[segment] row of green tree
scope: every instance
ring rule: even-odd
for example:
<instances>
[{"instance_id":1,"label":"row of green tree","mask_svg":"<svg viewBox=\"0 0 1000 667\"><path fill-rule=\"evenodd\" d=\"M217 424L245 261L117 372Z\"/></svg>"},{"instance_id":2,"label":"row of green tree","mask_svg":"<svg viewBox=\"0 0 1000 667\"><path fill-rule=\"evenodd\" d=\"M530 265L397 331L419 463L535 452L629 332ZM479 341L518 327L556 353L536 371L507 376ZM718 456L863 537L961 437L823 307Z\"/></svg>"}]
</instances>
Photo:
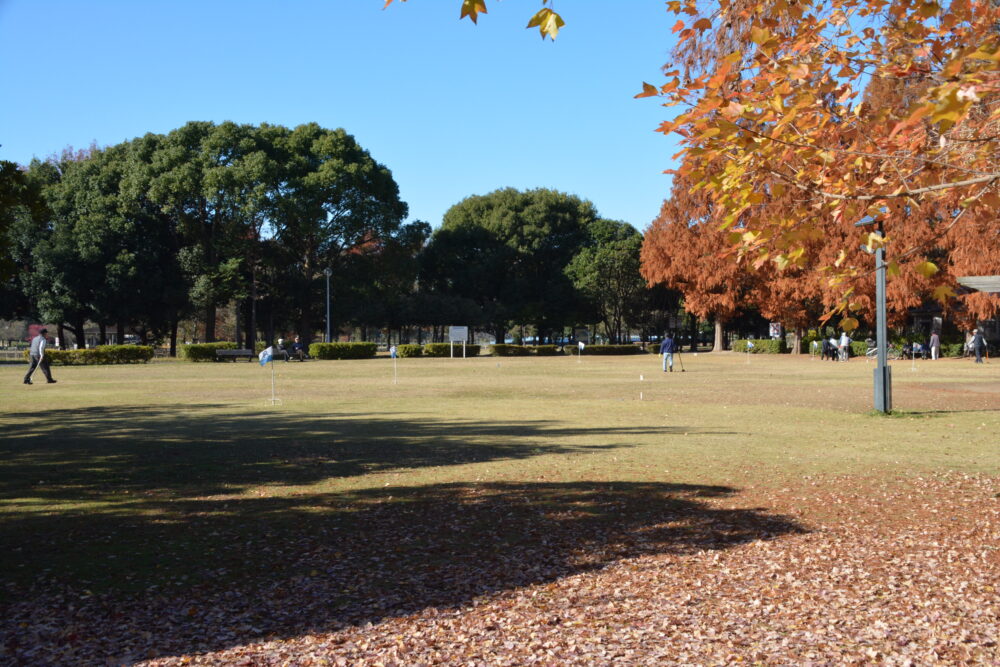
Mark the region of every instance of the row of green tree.
<instances>
[{"instance_id":1,"label":"row of green tree","mask_svg":"<svg viewBox=\"0 0 1000 667\"><path fill-rule=\"evenodd\" d=\"M628 223L601 219L591 202L552 190L505 190L467 198L450 209L434 234L424 221L406 223L407 209L391 173L342 129L329 130L312 123L291 129L275 125L193 122L166 134L150 134L115 146L72 152L22 167L7 162L2 165L3 206L0 227L3 256L0 316L58 323L82 343L86 324L95 323L103 340L109 327L135 332L144 342L168 341L175 350L179 322L192 319L204 322L204 339L215 340L219 309L235 303L240 336L250 346L259 334L271 339L276 331L298 331L306 337L325 328L328 285L333 330L346 326L374 329L463 324L489 331L501 341L510 327L529 325L543 341L575 326L601 322L611 341L626 340L630 330L660 331L678 300L668 290L648 288L638 272L642 236Z\"/></svg>"}]
</instances>

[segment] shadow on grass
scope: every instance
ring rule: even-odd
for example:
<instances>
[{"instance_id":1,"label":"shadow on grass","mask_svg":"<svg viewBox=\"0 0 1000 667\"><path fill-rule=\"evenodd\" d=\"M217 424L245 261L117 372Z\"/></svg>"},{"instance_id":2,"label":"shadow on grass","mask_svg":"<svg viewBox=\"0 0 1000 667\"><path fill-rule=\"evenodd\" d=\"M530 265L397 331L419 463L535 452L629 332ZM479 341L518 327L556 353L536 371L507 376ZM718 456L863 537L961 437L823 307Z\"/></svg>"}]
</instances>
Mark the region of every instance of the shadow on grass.
<instances>
[{"instance_id":1,"label":"shadow on grass","mask_svg":"<svg viewBox=\"0 0 1000 667\"><path fill-rule=\"evenodd\" d=\"M651 483L581 483L451 484L265 499L163 501L161 520L145 520L139 515L31 517L5 521L3 568L29 568L38 575L32 582L6 588L11 599L0 608L0 653L18 664L103 663L214 651L268 638L284 638L329 631L428 610L464 607L479 598L598 569L623 558L660 554L685 554L805 531L794 521L757 510L716 507L716 500L735 496L735 488ZM101 578L115 583L103 593L83 592Z\"/></svg>"},{"instance_id":2,"label":"shadow on grass","mask_svg":"<svg viewBox=\"0 0 1000 667\"><path fill-rule=\"evenodd\" d=\"M303 485L330 478L351 477L394 469L427 467L524 458L546 454L589 451L622 445L600 445L602 438L652 434L667 435L693 431L687 427L573 427L546 421L459 421L358 414L307 415L270 411L232 413L229 406L96 407L5 416L0 444L0 500L30 498L32 503L110 499L118 502L121 493L167 493L175 497L235 493L261 485ZM560 444L560 440L584 436L595 445Z\"/></svg>"}]
</instances>

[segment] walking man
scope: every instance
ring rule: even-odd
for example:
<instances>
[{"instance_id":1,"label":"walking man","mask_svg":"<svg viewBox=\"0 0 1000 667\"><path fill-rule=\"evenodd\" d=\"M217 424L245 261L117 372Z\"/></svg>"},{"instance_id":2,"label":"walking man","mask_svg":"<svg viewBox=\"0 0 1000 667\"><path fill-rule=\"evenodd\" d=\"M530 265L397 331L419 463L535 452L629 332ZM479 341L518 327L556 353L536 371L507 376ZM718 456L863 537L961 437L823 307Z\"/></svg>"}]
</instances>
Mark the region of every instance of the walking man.
<instances>
[{"instance_id":1,"label":"walking man","mask_svg":"<svg viewBox=\"0 0 1000 667\"><path fill-rule=\"evenodd\" d=\"M931 360L937 360L940 355L940 337L939 333L935 331L931 333L929 344L931 355Z\"/></svg>"},{"instance_id":2,"label":"walking man","mask_svg":"<svg viewBox=\"0 0 1000 667\"><path fill-rule=\"evenodd\" d=\"M24 384L32 384L32 375L36 367L40 367L43 373L47 379L47 383L56 383L51 374L45 352L48 343L45 334L47 334L47 329L41 328L37 336L32 339L29 352L30 358L30 367L24 378Z\"/></svg>"},{"instance_id":3,"label":"walking man","mask_svg":"<svg viewBox=\"0 0 1000 667\"><path fill-rule=\"evenodd\" d=\"M673 355L676 349L676 346L671 334L667 332L660 346L660 352L662 356L663 372L672 372L673 368Z\"/></svg>"},{"instance_id":4,"label":"walking man","mask_svg":"<svg viewBox=\"0 0 1000 667\"><path fill-rule=\"evenodd\" d=\"M973 330L972 345L975 356L975 363L979 364L983 364L983 354L986 348L986 344L985 339L981 331L975 329Z\"/></svg>"}]
</instances>

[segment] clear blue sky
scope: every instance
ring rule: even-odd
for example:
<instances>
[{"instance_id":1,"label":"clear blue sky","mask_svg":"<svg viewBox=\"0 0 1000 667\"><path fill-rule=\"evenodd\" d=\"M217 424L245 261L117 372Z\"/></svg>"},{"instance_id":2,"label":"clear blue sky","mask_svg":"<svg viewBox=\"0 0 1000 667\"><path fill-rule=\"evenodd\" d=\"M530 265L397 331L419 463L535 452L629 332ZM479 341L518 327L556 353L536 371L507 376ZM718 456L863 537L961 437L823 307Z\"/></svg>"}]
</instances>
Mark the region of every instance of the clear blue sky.
<instances>
[{"instance_id":1,"label":"clear blue sky","mask_svg":"<svg viewBox=\"0 0 1000 667\"><path fill-rule=\"evenodd\" d=\"M67 146L110 145L150 132L165 133L193 119L293 126L314 121L325 127L342 127L392 171L413 218L438 226L445 211L464 197L510 186L521 189L549 187L590 199L604 217L625 220L641 230L655 217L671 183L665 174L676 145L653 130L671 112L652 99L633 100L643 81L660 82L660 68L667 60L673 22L661 0L577 0L555 3L567 22L555 44L524 28L540 0L490 0L478 25L458 19L460 0L411 0L385 8L380 0L0 0L0 158L21 163L55 154Z\"/></svg>"}]
</instances>

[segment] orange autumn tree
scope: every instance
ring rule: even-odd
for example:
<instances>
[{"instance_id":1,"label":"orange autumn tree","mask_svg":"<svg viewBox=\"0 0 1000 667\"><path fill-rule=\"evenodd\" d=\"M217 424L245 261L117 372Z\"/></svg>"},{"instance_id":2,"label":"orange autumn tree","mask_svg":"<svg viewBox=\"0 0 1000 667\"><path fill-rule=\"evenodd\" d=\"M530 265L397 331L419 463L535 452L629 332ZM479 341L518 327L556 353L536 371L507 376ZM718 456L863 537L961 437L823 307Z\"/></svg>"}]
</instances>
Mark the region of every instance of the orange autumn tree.
<instances>
[{"instance_id":1,"label":"orange autumn tree","mask_svg":"<svg viewBox=\"0 0 1000 667\"><path fill-rule=\"evenodd\" d=\"M700 5L693 0L667 2L680 19L675 26L680 42L666 85L645 85L643 95L664 97L668 106L681 106L681 113L659 129L680 134L683 147L677 173L708 188L725 212L723 224L745 229L738 242L756 261L765 256L780 265L805 265L801 231L851 224L869 214L882 219L898 265L909 263L929 281L941 268L926 258L937 249L961 246L960 225L985 225L987 237L995 242L1000 227L991 213L1000 203L998 162L1000 106L996 103L1000 78L999 7L991 1L922 2L870 0L808 0L765 2L726 0ZM870 271L863 263L845 261L863 237L870 246L879 241L865 230L846 236L829 270L835 286L849 292L854 278ZM798 203L780 215L755 216L755 207L770 194L793 191ZM864 97L870 87L896 81L905 92L889 104L878 104ZM855 303L848 292L834 310L845 310ZM935 293L942 301L953 293L942 283ZM934 210L932 230L918 215ZM981 269L1000 273L1000 265L989 263Z\"/></svg>"},{"instance_id":2,"label":"orange autumn tree","mask_svg":"<svg viewBox=\"0 0 1000 667\"><path fill-rule=\"evenodd\" d=\"M770 259L780 268L812 266L802 239L809 230L831 231L873 214L883 220L898 272L907 264L934 285L933 296L943 302L954 295L952 268L975 265L979 273L1000 273L1000 266L994 258L970 264L975 248L970 239L996 244L1000 226L991 212L1000 206L998 155L1000 147L1000 67L1000 4L990 0L715 0L667 0L667 9L678 17L673 29L679 41L662 85L644 84L641 96L658 96L681 112L658 129L681 135L680 167L674 171L711 192L721 211L721 225L742 229L736 242L757 268ZM849 261L856 245L882 242L865 229L842 235L842 243L830 264L814 266L841 295L831 312L865 307L857 282L872 271L861 261ZM528 23L553 39L564 22L545 0L540 11ZM756 207L768 197L781 197L786 190L794 193L797 202L779 215L759 215ZM966 312L982 316L996 312L995 299L967 298ZM461 16L475 20L486 11L486 0L461 0ZM912 226L918 213L933 211L930 231ZM881 88L895 90L891 104L880 104L870 92Z\"/></svg>"},{"instance_id":3,"label":"orange autumn tree","mask_svg":"<svg viewBox=\"0 0 1000 667\"><path fill-rule=\"evenodd\" d=\"M728 251L731 247L727 232L720 229L716 217L719 208L704 191L693 190L690 182L679 179L675 185L672 197L663 203L660 214L645 233L640 259L642 275L651 286L659 283L682 293L684 310L701 319L713 321L715 328L714 351L724 349L723 331L725 323L734 318L746 304L753 276L740 266L736 256Z\"/></svg>"}]
</instances>

